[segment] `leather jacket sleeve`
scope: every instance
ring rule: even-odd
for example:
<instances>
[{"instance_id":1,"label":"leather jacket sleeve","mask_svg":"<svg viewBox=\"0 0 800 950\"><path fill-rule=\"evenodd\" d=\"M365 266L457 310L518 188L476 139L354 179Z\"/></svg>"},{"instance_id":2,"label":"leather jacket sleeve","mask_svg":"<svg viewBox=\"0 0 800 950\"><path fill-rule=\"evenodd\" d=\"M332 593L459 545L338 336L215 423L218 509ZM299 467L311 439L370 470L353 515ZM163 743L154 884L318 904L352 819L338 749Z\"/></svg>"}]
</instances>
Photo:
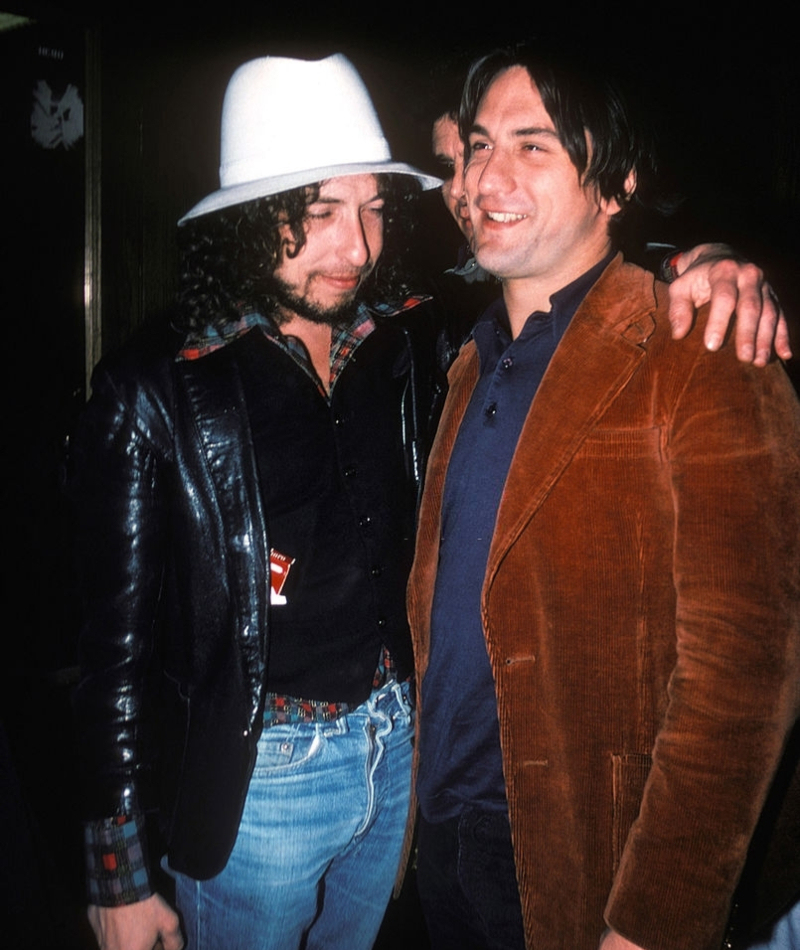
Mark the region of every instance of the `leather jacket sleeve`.
<instances>
[{"instance_id":1,"label":"leather jacket sleeve","mask_svg":"<svg viewBox=\"0 0 800 950\"><path fill-rule=\"evenodd\" d=\"M172 867L201 879L219 872L233 845L260 732L267 639L268 540L246 415L240 411L242 396L234 344L197 361L176 360L177 345L146 337L95 371L92 395L75 440L72 492L76 504L84 612L80 651L82 674L75 699L83 788L84 820L92 821L154 813L158 816L159 851L166 845Z\"/></svg>"},{"instance_id":2,"label":"leather jacket sleeve","mask_svg":"<svg viewBox=\"0 0 800 950\"><path fill-rule=\"evenodd\" d=\"M80 651L82 675L76 694L75 705L80 741L85 819L97 819L131 815L146 808L150 762L143 752L147 731L144 709L149 669L153 657L165 563L168 526L166 488L171 468L169 432L163 407L145 387L101 366L93 379L93 395L84 414L75 443L73 493L78 519L78 553L84 605L84 623Z\"/></svg>"}]
</instances>

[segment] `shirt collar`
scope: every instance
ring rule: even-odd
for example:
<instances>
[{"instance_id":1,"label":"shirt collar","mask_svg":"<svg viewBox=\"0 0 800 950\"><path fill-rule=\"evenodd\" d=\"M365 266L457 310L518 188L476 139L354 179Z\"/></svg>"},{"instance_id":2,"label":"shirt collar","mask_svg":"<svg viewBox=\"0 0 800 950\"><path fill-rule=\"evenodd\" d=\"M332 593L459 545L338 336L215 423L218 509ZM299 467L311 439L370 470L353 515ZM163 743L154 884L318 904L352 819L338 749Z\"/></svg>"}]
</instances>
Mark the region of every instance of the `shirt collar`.
<instances>
[{"instance_id":1,"label":"shirt collar","mask_svg":"<svg viewBox=\"0 0 800 950\"><path fill-rule=\"evenodd\" d=\"M285 339L272 319L252 310L243 310L239 318L220 327L209 325L199 331L191 331L185 338L182 347L177 356L177 360L197 360L226 346L256 327L260 327L267 336L280 342ZM334 334L332 353L342 347L343 341L351 337L360 340L366 338L375 326L375 318L393 317L407 311L430 299L424 295L411 295L398 305L388 304L379 304L372 306L360 305L351 324Z\"/></svg>"},{"instance_id":2,"label":"shirt collar","mask_svg":"<svg viewBox=\"0 0 800 950\"><path fill-rule=\"evenodd\" d=\"M588 293L617 252L613 251L573 281L550 296L551 309L547 311L536 311L529 315L520 334L520 339L524 340L532 332L534 323L538 325L546 321L551 322L555 334L561 335ZM507 344L511 342L510 324L504 300L500 297L489 306L474 328L473 334L479 353L499 334Z\"/></svg>"},{"instance_id":3,"label":"shirt collar","mask_svg":"<svg viewBox=\"0 0 800 950\"><path fill-rule=\"evenodd\" d=\"M324 386L318 378L304 345L297 337L284 334L274 320L255 311L245 311L239 318L220 327L207 326L203 331L187 335L182 348L177 355L177 360L197 360L221 349L255 328L259 328L269 340L284 350L314 381L323 397L329 398ZM409 296L399 307L386 304L369 307L363 303L358 306L353 319L349 324L334 328L331 341L329 386L331 390L356 349L376 328L376 319L395 316L414 308L430 298L425 295Z\"/></svg>"},{"instance_id":4,"label":"shirt collar","mask_svg":"<svg viewBox=\"0 0 800 950\"><path fill-rule=\"evenodd\" d=\"M178 360L197 360L221 349L255 328L259 328L268 339L283 350L314 380L323 396L327 397L327 392L317 376L305 346L297 337L283 333L275 321L256 312L246 312L238 319L218 328L209 326L202 333L188 337L178 356ZM329 385L331 389L358 345L372 333L376 325L372 314L366 306L362 305L357 308L353 319L349 324L333 328L330 355L330 374Z\"/></svg>"}]
</instances>

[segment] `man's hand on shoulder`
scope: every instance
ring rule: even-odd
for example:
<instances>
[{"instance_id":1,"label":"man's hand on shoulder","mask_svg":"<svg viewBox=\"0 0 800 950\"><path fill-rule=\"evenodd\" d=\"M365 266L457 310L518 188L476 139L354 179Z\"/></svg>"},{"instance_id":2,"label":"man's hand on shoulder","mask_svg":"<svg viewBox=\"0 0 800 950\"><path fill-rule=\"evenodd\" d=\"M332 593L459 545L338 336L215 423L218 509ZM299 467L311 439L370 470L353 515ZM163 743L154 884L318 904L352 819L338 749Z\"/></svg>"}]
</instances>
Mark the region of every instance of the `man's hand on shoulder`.
<instances>
[{"instance_id":1,"label":"man's hand on shoulder","mask_svg":"<svg viewBox=\"0 0 800 950\"><path fill-rule=\"evenodd\" d=\"M607 930L601 939L599 945L598 950L644 950L640 946L633 943L612 930Z\"/></svg>"},{"instance_id":2,"label":"man's hand on shoulder","mask_svg":"<svg viewBox=\"0 0 800 950\"><path fill-rule=\"evenodd\" d=\"M131 904L112 907L99 907L92 904L88 910L88 917L101 950L155 950L182 950L184 943L180 928L178 916L157 893L144 900Z\"/></svg>"},{"instance_id":3,"label":"man's hand on shoulder","mask_svg":"<svg viewBox=\"0 0 800 950\"><path fill-rule=\"evenodd\" d=\"M716 350L721 346L732 319L736 318L734 331L736 351L740 360L762 366L769 362L774 352L784 360L792 357L787 324L777 297L761 271L755 264L741 260L731 248L723 244L703 244L679 255L674 267L679 276L670 284L670 307L669 316L675 338L680 339L688 333L693 324L696 310L710 301L710 310L704 338L707 349Z\"/></svg>"}]
</instances>

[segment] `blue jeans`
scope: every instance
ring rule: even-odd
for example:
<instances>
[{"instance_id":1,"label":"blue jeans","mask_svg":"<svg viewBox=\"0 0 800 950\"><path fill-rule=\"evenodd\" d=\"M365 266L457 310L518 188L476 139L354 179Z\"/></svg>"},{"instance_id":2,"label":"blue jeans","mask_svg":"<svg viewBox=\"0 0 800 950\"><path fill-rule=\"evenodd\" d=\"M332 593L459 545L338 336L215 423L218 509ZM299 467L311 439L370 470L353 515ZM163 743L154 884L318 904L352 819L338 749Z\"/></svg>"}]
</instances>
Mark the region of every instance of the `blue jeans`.
<instances>
[{"instance_id":1,"label":"blue jeans","mask_svg":"<svg viewBox=\"0 0 800 950\"><path fill-rule=\"evenodd\" d=\"M375 941L396 876L409 806L413 719L407 684L392 682L376 691L356 710L331 723L274 726L265 729L258 743L257 757L235 846L222 873L205 882L175 873L177 901L189 950L369 950Z\"/></svg>"},{"instance_id":2,"label":"blue jeans","mask_svg":"<svg viewBox=\"0 0 800 950\"><path fill-rule=\"evenodd\" d=\"M798 902L781 917L776 922L767 935L763 935L759 940L747 945L747 950L800 950L800 902Z\"/></svg>"}]
</instances>

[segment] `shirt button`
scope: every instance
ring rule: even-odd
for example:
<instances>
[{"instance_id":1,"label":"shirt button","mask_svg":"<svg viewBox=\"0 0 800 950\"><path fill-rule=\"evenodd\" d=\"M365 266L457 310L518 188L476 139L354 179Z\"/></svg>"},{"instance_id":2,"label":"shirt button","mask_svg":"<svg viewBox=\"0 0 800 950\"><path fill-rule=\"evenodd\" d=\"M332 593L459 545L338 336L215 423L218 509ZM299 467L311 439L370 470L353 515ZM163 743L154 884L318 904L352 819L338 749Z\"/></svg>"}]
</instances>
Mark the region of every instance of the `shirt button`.
<instances>
[{"instance_id":1,"label":"shirt button","mask_svg":"<svg viewBox=\"0 0 800 950\"><path fill-rule=\"evenodd\" d=\"M386 626L386 619L382 617L379 617L377 621L377 627L382 628Z\"/></svg>"},{"instance_id":2,"label":"shirt button","mask_svg":"<svg viewBox=\"0 0 800 950\"><path fill-rule=\"evenodd\" d=\"M373 577L380 577L382 574L382 568L376 565L372 567L370 572Z\"/></svg>"},{"instance_id":3,"label":"shirt button","mask_svg":"<svg viewBox=\"0 0 800 950\"><path fill-rule=\"evenodd\" d=\"M502 361L502 366L506 369L510 369L513 365L514 362L513 357L507 356Z\"/></svg>"},{"instance_id":4,"label":"shirt button","mask_svg":"<svg viewBox=\"0 0 800 950\"><path fill-rule=\"evenodd\" d=\"M371 516L364 516L359 519L359 527L364 528L370 525L372 520Z\"/></svg>"},{"instance_id":5,"label":"shirt button","mask_svg":"<svg viewBox=\"0 0 800 950\"><path fill-rule=\"evenodd\" d=\"M492 403L486 407L485 411L485 415L489 417L496 415L497 409L497 403Z\"/></svg>"},{"instance_id":6,"label":"shirt button","mask_svg":"<svg viewBox=\"0 0 800 950\"><path fill-rule=\"evenodd\" d=\"M356 466L349 466L345 468L343 473L345 477L350 478L356 475L357 471Z\"/></svg>"}]
</instances>

